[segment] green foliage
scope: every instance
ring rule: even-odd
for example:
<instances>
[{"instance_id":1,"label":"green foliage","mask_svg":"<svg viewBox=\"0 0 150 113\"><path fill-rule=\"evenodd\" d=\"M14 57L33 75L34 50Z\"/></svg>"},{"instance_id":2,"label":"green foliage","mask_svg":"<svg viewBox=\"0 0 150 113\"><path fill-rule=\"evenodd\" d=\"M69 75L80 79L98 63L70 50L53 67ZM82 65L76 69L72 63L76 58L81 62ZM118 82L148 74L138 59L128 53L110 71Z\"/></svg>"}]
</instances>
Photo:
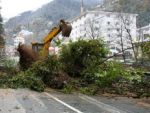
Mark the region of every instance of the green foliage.
<instances>
[{"instance_id":1,"label":"green foliage","mask_svg":"<svg viewBox=\"0 0 150 113\"><path fill-rule=\"evenodd\" d=\"M5 41L3 35L2 37L0 33L0 47L4 48Z\"/></svg>"},{"instance_id":2,"label":"green foliage","mask_svg":"<svg viewBox=\"0 0 150 113\"><path fill-rule=\"evenodd\" d=\"M16 70L17 64L18 63L14 60L7 60L7 59L3 61L3 67L5 68L5 72L10 75L13 75L17 73L17 68Z\"/></svg>"},{"instance_id":3,"label":"green foliage","mask_svg":"<svg viewBox=\"0 0 150 113\"><path fill-rule=\"evenodd\" d=\"M49 56L48 58L43 61L39 61L34 64L33 65L31 69L33 73L37 76L42 78L44 82L45 81L46 83L46 81L50 81L48 80L52 78L51 77L57 73L59 73L60 69L60 62L58 60L57 56Z\"/></svg>"},{"instance_id":4,"label":"green foliage","mask_svg":"<svg viewBox=\"0 0 150 113\"><path fill-rule=\"evenodd\" d=\"M97 91L97 87L95 86L90 86L88 87L82 87L80 88L80 92L87 95L95 95Z\"/></svg>"},{"instance_id":5,"label":"green foliage","mask_svg":"<svg viewBox=\"0 0 150 113\"><path fill-rule=\"evenodd\" d=\"M16 88L29 88L38 91L43 91L44 89L44 84L48 85L46 86L52 86L53 84L54 88L56 88L64 86L65 83L63 82L67 79L63 76L65 75L61 75L61 65L59 61L58 60L57 56L51 56L46 59L41 61L39 61L32 65L33 66L29 69L16 75L14 75L14 72L12 75L8 73L8 74L5 75L5 74L1 76L0 81L0 85L1 87ZM12 69L13 65L13 63L8 61L5 64L7 68L5 69Z\"/></svg>"},{"instance_id":6,"label":"green foliage","mask_svg":"<svg viewBox=\"0 0 150 113\"><path fill-rule=\"evenodd\" d=\"M77 42L73 42L68 44L68 45L63 46L61 51L60 53L60 57L61 61L64 65L64 69L70 76L75 77L79 77L88 78L86 77L92 78L89 76L93 76L94 68L98 67L98 66L103 59L104 58L105 58L108 51L107 50L103 41L101 40L87 40L89 41L83 40L78 40ZM87 76L84 76L85 75Z\"/></svg>"},{"instance_id":7,"label":"green foliage","mask_svg":"<svg viewBox=\"0 0 150 113\"><path fill-rule=\"evenodd\" d=\"M0 15L0 36L4 31L2 21L3 23L3 20L1 14Z\"/></svg>"},{"instance_id":8,"label":"green foliage","mask_svg":"<svg viewBox=\"0 0 150 113\"><path fill-rule=\"evenodd\" d=\"M113 62L111 61L106 63L102 65L101 66L101 71L102 69L101 73L98 73L97 76L96 84L101 87L108 87L113 86L111 85L117 82L119 83L120 82L126 82L124 81L132 82L133 80L137 80L137 81L141 80L141 78L143 74L144 73L140 70L131 68L126 68L128 67L122 66L124 65L118 62L113 61Z\"/></svg>"},{"instance_id":9,"label":"green foliage","mask_svg":"<svg viewBox=\"0 0 150 113\"><path fill-rule=\"evenodd\" d=\"M41 77L41 78L45 78L46 80L47 76L53 76L54 74L59 72L60 70L61 65L59 61L58 60L57 56L53 55L55 56L50 56L46 59L42 61L39 61L33 64L30 70L32 70L35 75Z\"/></svg>"},{"instance_id":10,"label":"green foliage","mask_svg":"<svg viewBox=\"0 0 150 113\"><path fill-rule=\"evenodd\" d=\"M29 88L34 90L42 92L40 91L44 91L44 85L41 79L31 74L33 73L29 71L25 71L27 72L23 72L17 75L12 77L13 78L9 80L9 87L14 88Z\"/></svg>"},{"instance_id":11,"label":"green foliage","mask_svg":"<svg viewBox=\"0 0 150 113\"><path fill-rule=\"evenodd\" d=\"M101 65L101 71L102 69L101 73L98 73L97 76L98 79L96 80L96 84L101 87L102 85L102 87L107 86L111 86L114 79L118 78L116 77L124 76L124 71L125 71L123 67L123 65L121 65L121 64L117 62L111 62L113 61L109 62L104 63L106 64Z\"/></svg>"},{"instance_id":12,"label":"green foliage","mask_svg":"<svg viewBox=\"0 0 150 113\"><path fill-rule=\"evenodd\" d=\"M32 72L28 71L24 72L22 72L17 75L13 76L9 76L6 74L1 74L0 77L0 87L7 88L28 88L32 89L36 91L40 91L38 92L44 91L44 85L41 79L33 75Z\"/></svg>"},{"instance_id":13,"label":"green foliage","mask_svg":"<svg viewBox=\"0 0 150 113\"><path fill-rule=\"evenodd\" d=\"M67 45L63 46L59 57L54 55L50 56L46 59L37 62L32 65L31 68L26 71L22 72L18 74L14 73L0 73L0 87L7 88L29 88L38 91L44 91L44 84L52 88L58 89L62 89L64 93L70 93L75 90L79 91L82 93L90 95L96 94L100 90L103 92L107 91L119 94L123 94L126 92L133 92L140 96L149 96L150 88L150 84L142 79L143 73L141 70L132 68L115 61L109 61L102 63L106 56L108 52L107 48L106 48L104 43L100 40L90 40L86 41L84 40L80 40L76 42L71 42ZM5 64L6 70L14 72L13 70L15 70L13 61L6 61Z\"/></svg>"},{"instance_id":14,"label":"green foliage","mask_svg":"<svg viewBox=\"0 0 150 113\"><path fill-rule=\"evenodd\" d=\"M145 43L141 44L141 46L143 50L143 56L148 57L146 58L150 59L150 41L146 41L148 42L143 42ZM149 38L150 38L150 37L149 36Z\"/></svg>"},{"instance_id":15,"label":"green foliage","mask_svg":"<svg viewBox=\"0 0 150 113\"><path fill-rule=\"evenodd\" d=\"M39 61L34 64L33 65L31 69L30 70L34 75L40 77L44 83L48 86L53 88L57 88L59 89L63 88L68 80L68 76L63 73L62 71L62 67L60 62L57 56L55 55L51 56L50 56L46 59L42 61Z\"/></svg>"},{"instance_id":16,"label":"green foliage","mask_svg":"<svg viewBox=\"0 0 150 113\"><path fill-rule=\"evenodd\" d=\"M67 94L71 94L74 90L74 89L72 85L68 85L64 87L62 91Z\"/></svg>"},{"instance_id":17,"label":"green foliage","mask_svg":"<svg viewBox=\"0 0 150 113\"><path fill-rule=\"evenodd\" d=\"M5 43L4 37L2 37L2 35L4 32L3 23L2 25L3 21L1 14L0 15L0 46L2 46L3 47Z\"/></svg>"}]
</instances>

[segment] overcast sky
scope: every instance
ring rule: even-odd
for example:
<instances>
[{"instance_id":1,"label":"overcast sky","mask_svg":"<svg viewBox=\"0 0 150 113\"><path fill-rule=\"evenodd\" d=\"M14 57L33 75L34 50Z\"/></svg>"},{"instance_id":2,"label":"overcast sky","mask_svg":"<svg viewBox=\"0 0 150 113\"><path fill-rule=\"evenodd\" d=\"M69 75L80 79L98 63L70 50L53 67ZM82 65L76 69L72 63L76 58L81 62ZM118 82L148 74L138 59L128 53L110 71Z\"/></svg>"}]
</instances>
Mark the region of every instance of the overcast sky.
<instances>
[{"instance_id":1,"label":"overcast sky","mask_svg":"<svg viewBox=\"0 0 150 113\"><path fill-rule=\"evenodd\" d=\"M32 10L34 10L51 1L53 0L0 0L1 2L2 11L1 12L3 17L5 18L9 18L17 15L25 11Z\"/></svg>"}]
</instances>

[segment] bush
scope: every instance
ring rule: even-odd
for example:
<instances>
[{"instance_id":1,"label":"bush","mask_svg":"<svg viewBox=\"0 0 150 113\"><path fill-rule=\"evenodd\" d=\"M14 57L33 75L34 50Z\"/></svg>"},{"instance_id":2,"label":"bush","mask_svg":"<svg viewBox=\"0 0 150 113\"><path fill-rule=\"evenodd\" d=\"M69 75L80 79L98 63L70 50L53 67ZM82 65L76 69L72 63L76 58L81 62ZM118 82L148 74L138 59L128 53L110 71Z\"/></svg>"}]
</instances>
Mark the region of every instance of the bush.
<instances>
[{"instance_id":1,"label":"bush","mask_svg":"<svg viewBox=\"0 0 150 113\"><path fill-rule=\"evenodd\" d=\"M58 56L49 56L48 58L37 62L33 64L31 68L29 69L34 73L36 74L34 75L41 77L45 82L47 79L47 77L50 77L57 73L59 73L61 69L61 67L60 69L61 65L57 57Z\"/></svg>"},{"instance_id":2,"label":"bush","mask_svg":"<svg viewBox=\"0 0 150 113\"><path fill-rule=\"evenodd\" d=\"M130 90L135 93L136 93L137 97L150 97L150 82L149 81L145 81L141 80L143 81L134 81Z\"/></svg>"},{"instance_id":3,"label":"bush","mask_svg":"<svg viewBox=\"0 0 150 113\"><path fill-rule=\"evenodd\" d=\"M99 65L103 59L104 58L106 57L108 51L107 50L103 41L101 40L87 40L89 41L83 40L78 40L77 42L73 42L68 44L68 45L63 46L61 51L60 53L60 57L61 61L64 65L63 64L64 71L68 73L71 77L83 77L85 80L87 77L87 80L92 81L93 77L93 75L99 66Z\"/></svg>"},{"instance_id":4,"label":"bush","mask_svg":"<svg viewBox=\"0 0 150 113\"><path fill-rule=\"evenodd\" d=\"M122 64L117 62L115 62L109 61L111 62L107 62L103 64L100 66L101 70L101 72L96 75L97 77L96 84L101 87L112 86L112 82L117 78L125 76L124 75L125 70L124 69Z\"/></svg>"},{"instance_id":5,"label":"bush","mask_svg":"<svg viewBox=\"0 0 150 113\"><path fill-rule=\"evenodd\" d=\"M62 72L61 71L61 64L58 59L57 56L49 56L47 59L41 60L37 62L36 62L27 70L16 75L10 76L9 74L5 74L1 75L0 79L0 83L1 87L18 88L28 88L39 91L43 91L44 89L44 84L53 88L62 88L66 85L68 80L69 80L69 77Z\"/></svg>"},{"instance_id":6,"label":"bush","mask_svg":"<svg viewBox=\"0 0 150 113\"><path fill-rule=\"evenodd\" d=\"M38 91L44 91L44 85L41 79L33 75L32 72L28 71L24 72L22 72L17 75L13 76L9 76L5 74L2 74L0 77L0 87L7 88L28 88Z\"/></svg>"},{"instance_id":7,"label":"bush","mask_svg":"<svg viewBox=\"0 0 150 113\"><path fill-rule=\"evenodd\" d=\"M122 64L118 62L112 61L108 62L104 63L106 64L101 65L101 73L99 73L97 74L98 80L97 78L96 83L100 86L112 86L112 84L117 82L117 83L126 81L131 82L135 80L139 81L139 79L140 81L143 74L144 73L140 70L127 67L126 67Z\"/></svg>"},{"instance_id":8,"label":"bush","mask_svg":"<svg viewBox=\"0 0 150 113\"><path fill-rule=\"evenodd\" d=\"M8 59L4 61L3 64L3 69L4 67L3 72L4 70L7 74L12 75L16 74L18 70L16 69L17 65L17 62L14 60L8 60Z\"/></svg>"},{"instance_id":9,"label":"bush","mask_svg":"<svg viewBox=\"0 0 150 113\"><path fill-rule=\"evenodd\" d=\"M80 88L80 92L87 95L95 95L97 93L98 89L96 86L89 86L87 87L82 87Z\"/></svg>"},{"instance_id":10,"label":"bush","mask_svg":"<svg viewBox=\"0 0 150 113\"><path fill-rule=\"evenodd\" d=\"M59 88L59 89L64 87L68 80L69 80L68 76L61 71L62 69L61 63L60 62L58 58L56 57L58 56L53 55L55 56L50 56L46 59L43 61L39 61L32 65L32 68L29 70L33 72L31 73L34 73L34 75L40 77L45 84L50 87L55 88Z\"/></svg>"}]
</instances>

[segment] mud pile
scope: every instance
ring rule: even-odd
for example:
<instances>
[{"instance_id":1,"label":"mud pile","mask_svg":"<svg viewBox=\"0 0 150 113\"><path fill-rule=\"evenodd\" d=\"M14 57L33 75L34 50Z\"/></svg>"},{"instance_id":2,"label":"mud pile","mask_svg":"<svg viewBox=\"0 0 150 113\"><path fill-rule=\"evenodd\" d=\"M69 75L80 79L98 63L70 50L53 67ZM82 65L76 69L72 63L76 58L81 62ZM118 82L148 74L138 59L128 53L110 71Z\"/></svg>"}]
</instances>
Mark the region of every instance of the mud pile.
<instances>
[{"instance_id":1,"label":"mud pile","mask_svg":"<svg viewBox=\"0 0 150 113\"><path fill-rule=\"evenodd\" d=\"M19 52L20 56L19 65L20 63L20 68L23 70L25 70L29 68L32 64L34 62L38 60L38 54L31 49L33 48L30 48L23 44L19 44L17 51Z\"/></svg>"}]
</instances>

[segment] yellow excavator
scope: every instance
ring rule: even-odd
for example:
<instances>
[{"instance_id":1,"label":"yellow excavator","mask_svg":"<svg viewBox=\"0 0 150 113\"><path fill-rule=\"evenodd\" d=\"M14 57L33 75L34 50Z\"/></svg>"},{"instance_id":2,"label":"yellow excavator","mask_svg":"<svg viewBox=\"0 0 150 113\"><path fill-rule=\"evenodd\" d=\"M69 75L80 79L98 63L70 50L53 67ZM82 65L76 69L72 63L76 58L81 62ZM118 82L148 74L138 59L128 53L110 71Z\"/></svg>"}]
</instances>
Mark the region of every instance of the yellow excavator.
<instances>
[{"instance_id":1,"label":"yellow excavator","mask_svg":"<svg viewBox=\"0 0 150 113\"><path fill-rule=\"evenodd\" d=\"M53 38L59 34L61 32L62 32L62 36L67 37L69 37L72 29L71 23L70 25L69 22L65 22L64 20L60 20L60 22L58 26L57 27L53 27L52 29L45 38L44 37L43 43L32 42L31 45L32 43L32 48L35 52L39 52L41 50L42 55L43 57L47 57L49 53L49 47L51 42Z\"/></svg>"},{"instance_id":2,"label":"yellow excavator","mask_svg":"<svg viewBox=\"0 0 150 113\"><path fill-rule=\"evenodd\" d=\"M21 67L25 69L27 69L31 64L39 59L40 56L40 60L42 56L42 59L47 57L49 54L49 47L51 42L53 38L59 34L61 32L62 32L62 36L65 37L69 37L72 30L72 27L70 23L68 22L63 21L65 20L60 20L59 24L58 25L58 26L52 28L52 29L45 38L44 37L43 43L32 42L31 45L32 43L32 49L23 44L19 44L17 49L20 55L20 60L19 62Z\"/></svg>"}]
</instances>

